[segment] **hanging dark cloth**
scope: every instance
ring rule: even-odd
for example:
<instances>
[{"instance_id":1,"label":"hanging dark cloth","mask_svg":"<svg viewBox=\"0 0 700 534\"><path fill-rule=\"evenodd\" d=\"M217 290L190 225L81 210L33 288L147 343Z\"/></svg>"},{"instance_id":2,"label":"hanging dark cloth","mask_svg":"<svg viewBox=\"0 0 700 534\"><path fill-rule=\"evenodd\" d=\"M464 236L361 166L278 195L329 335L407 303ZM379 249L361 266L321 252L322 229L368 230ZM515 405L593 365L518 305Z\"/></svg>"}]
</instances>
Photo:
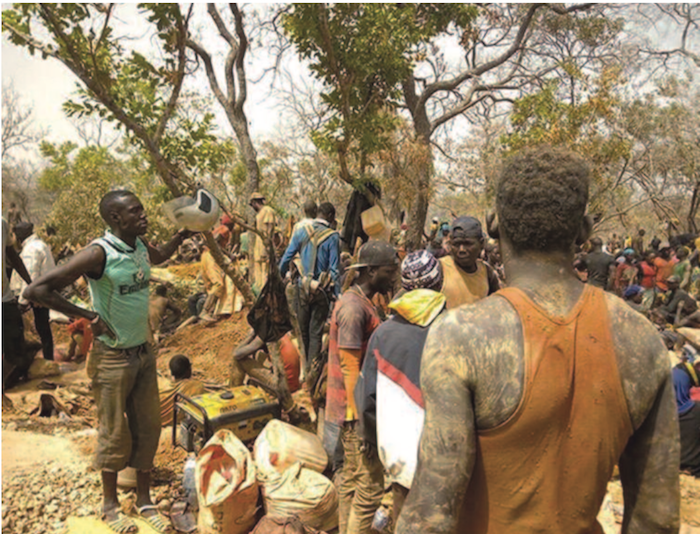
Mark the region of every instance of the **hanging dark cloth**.
<instances>
[{"instance_id":1,"label":"hanging dark cloth","mask_svg":"<svg viewBox=\"0 0 700 534\"><path fill-rule=\"evenodd\" d=\"M363 243L367 242L369 237L362 228L361 213L373 206L369 199L360 191L354 189L347 206L345 220L341 235L340 237L345 243L350 251L353 252L357 237L361 237ZM366 183L365 188L379 199L381 198L381 191L378 185L370 183Z\"/></svg>"},{"instance_id":2,"label":"hanging dark cloth","mask_svg":"<svg viewBox=\"0 0 700 534\"><path fill-rule=\"evenodd\" d=\"M254 330L257 336L266 343L278 342L284 335L292 330L291 318L287 301L284 283L281 279L273 247L269 247L269 272L267 281L247 316L247 321Z\"/></svg>"}]
</instances>

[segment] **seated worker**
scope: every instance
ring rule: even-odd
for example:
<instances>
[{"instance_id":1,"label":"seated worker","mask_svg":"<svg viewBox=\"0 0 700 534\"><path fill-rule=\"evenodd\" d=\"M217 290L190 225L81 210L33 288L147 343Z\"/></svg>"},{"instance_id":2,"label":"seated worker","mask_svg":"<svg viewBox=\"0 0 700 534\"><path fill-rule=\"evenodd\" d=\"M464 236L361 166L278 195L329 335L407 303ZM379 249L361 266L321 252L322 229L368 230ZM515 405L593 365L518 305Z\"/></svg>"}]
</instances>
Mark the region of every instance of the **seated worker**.
<instances>
[{"instance_id":1,"label":"seated worker","mask_svg":"<svg viewBox=\"0 0 700 534\"><path fill-rule=\"evenodd\" d=\"M162 284L156 287L154 296L150 297L149 302L149 324L154 343L158 343L162 330L169 330L175 326L179 320L182 313L172 302L167 296L167 286Z\"/></svg>"},{"instance_id":2,"label":"seated worker","mask_svg":"<svg viewBox=\"0 0 700 534\"><path fill-rule=\"evenodd\" d=\"M170 359L169 366L172 379L163 381L159 379L159 390L161 421L163 427L173 424L173 412L175 396L178 392L190 397L203 394L206 390L202 382L196 379L192 379L192 370L190 360L185 356L181 354L177 354Z\"/></svg>"},{"instance_id":3,"label":"seated worker","mask_svg":"<svg viewBox=\"0 0 700 534\"><path fill-rule=\"evenodd\" d=\"M71 337L68 350L67 361L81 361L86 358L92 345L93 339L92 331L90 327L90 321L86 318L79 318L71 322L68 326L68 331Z\"/></svg>"},{"instance_id":4,"label":"seated worker","mask_svg":"<svg viewBox=\"0 0 700 534\"><path fill-rule=\"evenodd\" d=\"M689 328L700 329L700 310L698 310L693 313L685 317L678 322L678 327L685 327Z\"/></svg>"},{"instance_id":5,"label":"seated worker","mask_svg":"<svg viewBox=\"0 0 700 534\"><path fill-rule=\"evenodd\" d=\"M643 314L645 314L648 310L645 309L643 304L644 290L643 286L635 285L631 285L624 290L623 295L623 299L635 310Z\"/></svg>"},{"instance_id":6,"label":"seated worker","mask_svg":"<svg viewBox=\"0 0 700 534\"><path fill-rule=\"evenodd\" d=\"M238 386L243 385L246 374L271 393L277 396L278 386L278 379L275 375L274 369L264 365L271 358L267 352L267 346L255 333L252 328L247 337L234 351L231 372L231 386ZM291 335L287 333L280 341L280 352L283 362L290 393L298 391L300 387L300 353L292 341Z\"/></svg>"},{"instance_id":7,"label":"seated worker","mask_svg":"<svg viewBox=\"0 0 700 534\"><path fill-rule=\"evenodd\" d=\"M677 325L685 317L691 315L697 311L698 307L696 301L685 291L679 288L681 279L677 275L672 275L666 281L668 291L665 304L660 307L659 311L668 323Z\"/></svg>"},{"instance_id":8,"label":"seated worker","mask_svg":"<svg viewBox=\"0 0 700 534\"><path fill-rule=\"evenodd\" d=\"M418 446L424 419L424 407L420 390L420 371L423 348L429 329L445 308L446 298L440 291L443 281L441 264L428 250L408 253L401 265L401 282L403 293L388 304L394 315L376 329L370 339L361 373L354 392L360 420L359 432L366 447L374 447L391 483L393 495L393 519L395 523L411 486L418 456Z\"/></svg>"}]
</instances>

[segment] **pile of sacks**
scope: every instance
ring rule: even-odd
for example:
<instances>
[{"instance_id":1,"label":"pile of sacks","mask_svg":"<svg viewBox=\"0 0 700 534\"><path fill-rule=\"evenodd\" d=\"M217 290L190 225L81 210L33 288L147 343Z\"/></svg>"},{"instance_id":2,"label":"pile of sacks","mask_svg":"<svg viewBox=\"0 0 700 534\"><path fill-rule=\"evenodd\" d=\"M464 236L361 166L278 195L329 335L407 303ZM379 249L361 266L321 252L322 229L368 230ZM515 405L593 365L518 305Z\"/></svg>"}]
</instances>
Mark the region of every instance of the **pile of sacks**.
<instances>
[{"instance_id":1,"label":"pile of sacks","mask_svg":"<svg viewBox=\"0 0 700 534\"><path fill-rule=\"evenodd\" d=\"M322 474L328 462L327 456L319 439L314 435L278 420L271 420L254 443L254 456L230 430L219 430L197 455L195 475L199 507L198 528L200 534L248 534L256 525L258 497L261 492L266 515L254 531L261 534L275 530L274 525L297 524L300 532L306 527L308 532L333 530L338 524L338 495L333 483Z\"/></svg>"}]
</instances>

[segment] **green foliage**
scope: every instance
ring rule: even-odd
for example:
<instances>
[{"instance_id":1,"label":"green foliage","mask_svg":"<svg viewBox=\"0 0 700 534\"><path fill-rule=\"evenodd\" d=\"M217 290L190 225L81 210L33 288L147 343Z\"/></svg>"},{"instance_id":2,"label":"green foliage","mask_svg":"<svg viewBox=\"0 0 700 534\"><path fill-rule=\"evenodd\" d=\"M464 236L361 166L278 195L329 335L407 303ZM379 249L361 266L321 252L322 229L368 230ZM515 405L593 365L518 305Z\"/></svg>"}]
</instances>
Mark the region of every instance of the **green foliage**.
<instances>
[{"instance_id":1,"label":"green foliage","mask_svg":"<svg viewBox=\"0 0 700 534\"><path fill-rule=\"evenodd\" d=\"M123 49L121 36L114 35L109 18L118 5L86 4L46 4L28 3L14 5L2 12L3 30L13 43L25 47L33 54L39 46L66 64L85 84L63 107L68 116L77 118L97 116L111 123L126 134L131 143L152 155L158 153L173 167L199 178L205 174L219 171L232 156L233 148L231 142L221 143L215 135L214 116L210 113L187 114L188 99L180 99L172 113L172 93L179 75L178 71L180 47L186 30L179 4L139 4L140 13L151 23L155 34L151 42L161 49L154 55L159 58L157 65L135 50L129 52ZM40 26L48 38L41 43L32 32ZM164 126L163 117L170 119Z\"/></svg>"},{"instance_id":2,"label":"green foliage","mask_svg":"<svg viewBox=\"0 0 700 534\"><path fill-rule=\"evenodd\" d=\"M610 68L593 80L584 80L587 84L581 95L588 93L588 97L581 96L578 101L572 103L558 95L560 80L549 80L539 92L522 97L515 102L510 118L513 131L500 139L506 154L528 147L546 144L565 147L577 153L591 164L593 187L591 198L591 211L599 213L604 211L604 195L621 195L625 198L629 196L631 190L611 185L617 176L616 171L623 162L631 157L633 141L616 127L616 119L622 104L616 94L619 81L619 72Z\"/></svg>"},{"instance_id":3,"label":"green foliage","mask_svg":"<svg viewBox=\"0 0 700 534\"><path fill-rule=\"evenodd\" d=\"M77 145L68 142L58 146L44 141L41 146L42 154L50 161L39 177L39 185L42 190L57 194L46 222L56 228L58 242L63 243L68 241L83 245L104 232L105 225L100 216L98 208L100 198L110 190L124 188L135 192L143 203L149 216L149 238L160 240L167 238L172 231L171 225L160 213L159 206L172 196L166 186L157 183L155 175L149 171L142 157L134 155L127 159L119 158L105 147L89 146L76 151Z\"/></svg>"},{"instance_id":4,"label":"green foliage","mask_svg":"<svg viewBox=\"0 0 700 534\"><path fill-rule=\"evenodd\" d=\"M398 125L393 109L399 104L401 83L409 77L426 44L452 27L468 33L477 14L477 8L468 4L332 4L324 9L320 4L296 4L283 17L284 29L302 57L310 61L310 69L326 88L321 94L322 100L334 113L330 120L319 130L312 133L312 139L320 150L329 154L352 145L358 154L367 155L389 148L392 133Z\"/></svg>"}]
</instances>

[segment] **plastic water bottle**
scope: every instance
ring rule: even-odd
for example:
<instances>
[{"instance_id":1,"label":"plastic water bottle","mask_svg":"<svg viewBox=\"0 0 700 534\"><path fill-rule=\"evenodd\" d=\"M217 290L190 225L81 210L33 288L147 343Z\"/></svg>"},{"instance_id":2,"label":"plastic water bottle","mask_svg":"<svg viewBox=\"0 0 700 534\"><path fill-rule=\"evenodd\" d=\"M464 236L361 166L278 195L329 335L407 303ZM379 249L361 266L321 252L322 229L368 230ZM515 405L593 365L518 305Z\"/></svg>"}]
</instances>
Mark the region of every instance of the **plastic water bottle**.
<instances>
[{"instance_id":1,"label":"plastic water bottle","mask_svg":"<svg viewBox=\"0 0 700 534\"><path fill-rule=\"evenodd\" d=\"M373 521L371 527L374 531L381 532L388 527L391 520L391 517L387 509L383 505L379 508L378 508L373 518Z\"/></svg>"},{"instance_id":2,"label":"plastic water bottle","mask_svg":"<svg viewBox=\"0 0 700 534\"><path fill-rule=\"evenodd\" d=\"M194 453L190 453L187 458L184 466L183 483L183 488L185 492L185 498L189 504L196 508L197 502L197 496L195 476L196 457Z\"/></svg>"}]
</instances>

